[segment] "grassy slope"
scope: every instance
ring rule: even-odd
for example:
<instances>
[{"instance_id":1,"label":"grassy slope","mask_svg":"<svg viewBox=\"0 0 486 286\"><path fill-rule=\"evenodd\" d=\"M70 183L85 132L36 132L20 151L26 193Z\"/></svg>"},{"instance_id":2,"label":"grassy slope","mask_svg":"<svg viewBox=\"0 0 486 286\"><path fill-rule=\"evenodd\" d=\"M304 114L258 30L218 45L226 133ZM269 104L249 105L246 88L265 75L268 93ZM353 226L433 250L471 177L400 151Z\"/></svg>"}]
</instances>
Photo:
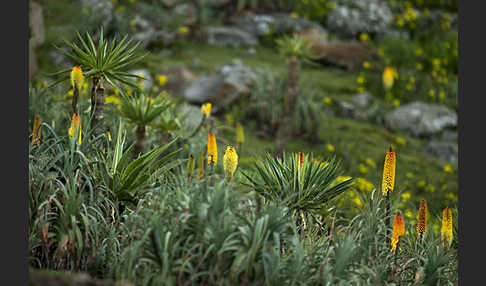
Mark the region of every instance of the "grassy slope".
<instances>
[{"instance_id":1,"label":"grassy slope","mask_svg":"<svg viewBox=\"0 0 486 286\"><path fill-rule=\"evenodd\" d=\"M346 175L365 178L379 188L381 184L381 175L385 152L391 144L398 153L396 186L399 191L412 193L412 198L403 205L404 210L411 210L415 215L419 200L426 199L429 203L430 212L435 215L447 205L451 206L455 204L455 199L444 199L446 193L454 193L457 197L457 166L453 166L453 174L444 173L443 168L447 161L426 155L420 149L422 141L411 137L404 133L392 133L382 127L367 122L346 118L336 117L323 113L322 120L319 126L319 137L326 143L332 144L335 148L334 152L338 157L343 159L343 168ZM185 43L178 53L171 57L163 57L156 53L152 53L146 60L144 65L155 73L161 65L184 64L190 68L195 58L199 59L200 67L192 71L200 76L214 71L220 66L236 58L240 59L246 65L270 70L274 72L286 73L286 62L272 49L258 46L256 55L247 55L247 49L220 48L206 45L197 45L193 43ZM301 82L301 88L306 89L310 88L318 90L323 96L331 94L344 99L349 99L355 89L355 81L356 75L331 68L326 68L304 65L302 69ZM262 138L255 135L255 130L245 130L246 140L244 152L241 156L241 167L247 167L252 159L260 156L266 151L272 150L274 142L272 138ZM332 155L323 145L315 145L294 138L287 149L295 152L302 151L324 157ZM376 168L368 167L367 173L360 173L359 165L369 158L376 162ZM405 144L397 144L397 137L405 138ZM416 187L421 180L425 180L425 187ZM220 146L220 152L224 152L224 146ZM233 138L224 138L230 142L234 140Z\"/></svg>"}]
</instances>

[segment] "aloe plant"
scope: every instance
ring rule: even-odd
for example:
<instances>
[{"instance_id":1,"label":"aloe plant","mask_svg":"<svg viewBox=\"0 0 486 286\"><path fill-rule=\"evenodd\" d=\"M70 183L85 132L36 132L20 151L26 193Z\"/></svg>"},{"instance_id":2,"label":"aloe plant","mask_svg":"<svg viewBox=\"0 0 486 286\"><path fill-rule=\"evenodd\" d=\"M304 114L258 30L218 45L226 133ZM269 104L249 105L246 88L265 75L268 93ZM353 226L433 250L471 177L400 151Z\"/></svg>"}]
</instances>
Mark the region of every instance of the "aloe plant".
<instances>
[{"instance_id":1,"label":"aloe plant","mask_svg":"<svg viewBox=\"0 0 486 286\"><path fill-rule=\"evenodd\" d=\"M338 183L334 183L340 172L340 163L334 158L330 159L326 164L322 161L318 163L313 161L312 155L306 155L304 161L298 165L297 154L287 154L283 153L283 158L277 158L267 154L261 162L254 163L255 172L254 176L250 176L242 172L249 182L242 183L247 186L268 200L282 203L295 213L303 214L308 213L316 213L328 205L331 200L350 188L354 180L352 179Z\"/></svg>"},{"instance_id":2,"label":"aloe plant","mask_svg":"<svg viewBox=\"0 0 486 286\"><path fill-rule=\"evenodd\" d=\"M64 44L72 50L69 51L56 47L62 53L81 66L84 72L84 76L91 79L92 84L91 95L91 128L95 137L105 133L104 126L104 100L105 80L122 94L124 94L124 90L120 87L120 83L130 86L136 89L138 88L134 82L129 80L130 77L135 78L143 78L139 75L128 73L123 70L129 66L135 64L148 54L135 55L135 51L140 42L130 45L133 41L126 35L118 42L116 36L110 40L106 40L103 35L103 29L101 28L97 44L94 43L90 34L86 32L86 36L84 39L78 31L77 36L79 44L64 39ZM54 84L61 82L68 79L71 69L66 69L53 74L62 76Z\"/></svg>"},{"instance_id":3,"label":"aloe plant","mask_svg":"<svg viewBox=\"0 0 486 286\"><path fill-rule=\"evenodd\" d=\"M120 102L120 112L123 117L128 119L128 121L136 125L136 138L134 154L137 157L143 150L146 133L146 126L151 123L157 118L166 110L169 108L170 103L167 97L164 96L155 98L156 99L150 97L143 92L138 93L130 97L122 95L122 99Z\"/></svg>"}]
</instances>

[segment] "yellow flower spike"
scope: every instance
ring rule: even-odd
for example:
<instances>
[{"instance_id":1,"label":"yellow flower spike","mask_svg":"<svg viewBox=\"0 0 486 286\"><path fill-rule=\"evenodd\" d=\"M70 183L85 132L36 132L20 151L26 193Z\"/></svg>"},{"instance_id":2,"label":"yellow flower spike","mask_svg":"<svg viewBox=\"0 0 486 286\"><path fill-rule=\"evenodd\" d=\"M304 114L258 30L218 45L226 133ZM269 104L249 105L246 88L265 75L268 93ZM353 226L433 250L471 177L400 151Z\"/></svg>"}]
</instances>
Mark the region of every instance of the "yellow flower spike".
<instances>
[{"instance_id":1,"label":"yellow flower spike","mask_svg":"<svg viewBox=\"0 0 486 286\"><path fill-rule=\"evenodd\" d=\"M396 73L392 67L387 67L389 66L385 67L382 77L382 79L385 90L389 90L393 87L395 75Z\"/></svg>"},{"instance_id":2,"label":"yellow flower spike","mask_svg":"<svg viewBox=\"0 0 486 286\"><path fill-rule=\"evenodd\" d=\"M79 145L81 145L82 137L82 131L81 124L80 115L76 113L74 113L72 118L71 125L68 131L68 134L70 138L73 138L75 133L76 135L77 133L77 137Z\"/></svg>"},{"instance_id":3,"label":"yellow flower spike","mask_svg":"<svg viewBox=\"0 0 486 286\"><path fill-rule=\"evenodd\" d=\"M213 166L216 166L217 162L218 155L217 152L217 147L215 135L211 132L208 135L207 149L208 157L208 164L213 164Z\"/></svg>"},{"instance_id":4,"label":"yellow flower spike","mask_svg":"<svg viewBox=\"0 0 486 286\"><path fill-rule=\"evenodd\" d=\"M227 146L226 151L223 158L223 162L225 174L226 179L227 178L228 182L231 181L238 164L238 156L234 147L232 146Z\"/></svg>"},{"instance_id":5,"label":"yellow flower spike","mask_svg":"<svg viewBox=\"0 0 486 286\"><path fill-rule=\"evenodd\" d=\"M392 246L391 251L395 251L399 240L399 237L404 235L405 234L405 230L404 221L403 217L399 215L395 215L394 218L393 225L393 229L391 245Z\"/></svg>"},{"instance_id":6,"label":"yellow flower spike","mask_svg":"<svg viewBox=\"0 0 486 286\"><path fill-rule=\"evenodd\" d=\"M72 70L70 75L71 81L73 88L74 88L78 89L82 87L84 82L84 76L82 70L80 66L74 66Z\"/></svg>"},{"instance_id":7,"label":"yellow flower spike","mask_svg":"<svg viewBox=\"0 0 486 286\"><path fill-rule=\"evenodd\" d=\"M201 180L204 178L204 157L202 152L199 152L198 159L198 179Z\"/></svg>"},{"instance_id":8,"label":"yellow flower spike","mask_svg":"<svg viewBox=\"0 0 486 286\"><path fill-rule=\"evenodd\" d=\"M421 200L418 212L417 224L416 229L417 229L417 233L422 237L426 231L427 215L427 204L425 200Z\"/></svg>"},{"instance_id":9,"label":"yellow flower spike","mask_svg":"<svg viewBox=\"0 0 486 286\"><path fill-rule=\"evenodd\" d=\"M206 118L210 116L211 115L211 111L212 105L211 103L206 103L201 106L201 110L204 115Z\"/></svg>"},{"instance_id":10,"label":"yellow flower spike","mask_svg":"<svg viewBox=\"0 0 486 286\"><path fill-rule=\"evenodd\" d=\"M240 123L236 123L236 142L242 144L243 144L245 140L243 127L242 126Z\"/></svg>"},{"instance_id":11,"label":"yellow flower spike","mask_svg":"<svg viewBox=\"0 0 486 286\"><path fill-rule=\"evenodd\" d=\"M112 141L111 133L108 129L107 132L106 131L108 141L112 142L110 141Z\"/></svg>"},{"instance_id":12,"label":"yellow flower spike","mask_svg":"<svg viewBox=\"0 0 486 286\"><path fill-rule=\"evenodd\" d=\"M453 238L452 225L452 213L450 208L446 207L443 211L442 223L441 232L441 238L446 248L450 247Z\"/></svg>"},{"instance_id":13,"label":"yellow flower spike","mask_svg":"<svg viewBox=\"0 0 486 286\"><path fill-rule=\"evenodd\" d=\"M187 170L186 168L188 178L190 178L194 170L195 163L194 161L194 157L191 153L188 160L187 168Z\"/></svg>"},{"instance_id":14,"label":"yellow flower spike","mask_svg":"<svg viewBox=\"0 0 486 286\"><path fill-rule=\"evenodd\" d=\"M394 187L395 176L396 160L396 154L390 146L390 150L386 153L383 172L382 187L382 189L383 195L387 195L388 191L393 191Z\"/></svg>"},{"instance_id":15,"label":"yellow flower spike","mask_svg":"<svg viewBox=\"0 0 486 286\"><path fill-rule=\"evenodd\" d=\"M38 145L40 144L41 134L40 124L41 124L40 118L37 114L34 119L32 137L32 142L34 145Z\"/></svg>"}]
</instances>

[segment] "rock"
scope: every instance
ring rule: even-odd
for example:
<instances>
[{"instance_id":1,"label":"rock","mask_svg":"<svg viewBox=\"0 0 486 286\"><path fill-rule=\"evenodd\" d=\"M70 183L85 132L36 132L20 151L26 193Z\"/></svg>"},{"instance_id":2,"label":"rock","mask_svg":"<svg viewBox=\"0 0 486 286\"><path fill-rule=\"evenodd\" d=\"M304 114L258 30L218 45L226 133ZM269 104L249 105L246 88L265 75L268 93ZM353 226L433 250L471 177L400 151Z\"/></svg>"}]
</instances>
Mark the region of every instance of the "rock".
<instances>
[{"instance_id":1,"label":"rock","mask_svg":"<svg viewBox=\"0 0 486 286\"><path fill-rule=\"evenodd\" d=\"M182 3L182 4L175 6L173 10L174 14L179 15L177 16L182 16L190 18L193 18L196 12L196 9L192 3Z\"/></svg>"},{"instance_id":2,"label":"rock","mask_svg":"<svg viewBox=\"0 0 486 286\"><path fill-rule=\"evenodd\" d=\"M104 30L107 31L113 18L114 12L114 7L112 1L106 0L80 0L82 10L83 9L87 9L87 14L90 17L84 17L87 22L87 26L95 28L97 32L100 26L103 26Z\"/></svg>"},{"instance_id":3,"label":"rock","mask_svg":"<svg viewBox=\"0 0 486 286\"><path fill-rule=\"evenodd\" d=\"M328 34L319 29L313 28L308 28L296 33L298 34L306 39L311 45L311 46L318 45L323 45L328 44L329 40L328 39Z\"/></svg>"},{"instance_id":4,"label":"rock","mask_svg":"<svg viewBox=\"0 0 486 286\"><path fill-rule=\"evenodd\" d=\"M135 30L132 37L135 41L140 41L139 49L140 48L142 49L148 46L154 39L155 35L155 30L151 25L149 21L145 19L138 15L136 15L132 21L133 21L131 25Z\"/></svg>"},{"instance_id":5,"label":"rock","mask_svg":"<svg viewBox=\"0 0 486 286\"><path fill-rule=\"evenodd\" d=\"M49 57L55 65L63 69L70 68L72 68L74 65L70 58L69 58L63 54L54 49L48 52Z\"/></svg>"},{"instance_id":6,"label":"rock","mask_svg":"<svg viewBox=\"0 0 486 286\"><path fill-rule=\"evenodd\" d=\"M339 0L333 10L328 13L326 23L326 28L338 34L343 37L354 38L362 32L376 35L380 35L389 29L393 16L392 12L389 7L386 1L374 0Z\"/></svg>"},{"instance_id":7,"label":"rock","mask_svg":"<svg viewBox=\"0 0 486 286\"><path fill-rule=\"evenodd\" d=\"M38 46L43 44L45 40L45 31L43 15L43 10L40 4L33 1L29 1L29 30L30 28L29 41L30 45L34 48Z\"/></svg>"},{"instance_id":8,"label":"rock","mask_svg":"<svg viewBox=\"0 0 486 286\"><path fill-rule=\"evenodd\" d=\"M254 46L258 44L258 39L249 33L234 27L207 27L205 30L209 44L217 46L229 46L233 47L248 46Z\"/></svg>"},{"instance_id":9,"label":"rock","mask_svg":"<svg viewBox=\"0 0 486 286\"><path fill-rule=\"evenodd\" d=\"M312 49L316 57L315 61L319 62L326 65L332 65L350 70L361 67L363 61L371 59L376 53L374 49L365 43L355 42L335 42L333 43L316 44L312 45Z\"/></svg>"},{"instance_id":10,"label":"rock","mask_svg":"<svg viewBox=\"0 0 486 286\"><path fill-rule=\"evenodd\" d=\"M232 63L224 65L220 68L216 74L199 78L194 81L189 88L185 89L184 96L190 103L201 104L207 102L211 102L217 107L221 107L230 104L239 97L249 93L251 85L253 84L257 77L257 72L251 68L244 65L238 60L234 60Z\"/></svg>"},{"instance_id":11,"label":"rock","mask_svg":"<svg viewBox=\"0 0 486 286\"><path fill-rule=\"evenodd\" d=\"M335 103L335 107L337 115L341 116L346 117L363 120L367 120L367 119L366 115L357 110L355 106L352 104L344 101L340 101L336 100Z\"/></svg>"},{"instance_id":12,"label":"rock","mask_svg":"<svg viewBox=\"0 0 486 286\"><path fill-rule=\"evenodd\" d=\"M458 135L457 131L445 130L441 133L441 140L451 142L458 142Z\"/></svg>"},{"instance_id":13,"label":"rock","mask_svg":"<svg viewBox=\"0 0 486 286\"><path fill-rule=\"evenodd\" d=\"M370 105L372 100L373 100L373 96L368 92L362 92L364 93L359 93L353 96L352 100L355 105L359 108L366 108Z\"/></svg>"},{"instance_id":14,"label":"rock","mask_svg":"<svg viewBox=\"0 0 486 286\"><path fill-rule=\"evenodd\" d=\"M421 147L424 152L435 157L441 158L449 161L454 163L458 162L458 147L457 143L450 142L432 141L428 143L427 143Z\"/></svg>"},{"instance_id":15,"label":"rock","mask_svg":"<svg viewBox=\"0 0 486 286\"><path fill-rule=\"evenodd\" d=\"M270 33L274 34L278 34L298 32L306 29L313 28L325 33L324 28L319 24L303 18L292 18L289 14L283 13L261 14L257 14L250 12L246 12L232 18L231 22L239 28L257 37L266 35Z\"/></svg>"},{"instance_id":16,"label":"rock","mask_svg":"<svg viewBox=\"0 0 486 286\"><path fill-rule=\"evenodd\" d=\"M137 83L143 84L143 89L147 91L150 90L153 85L153 79L151 75L147 70L143 69L140 69L136 70L131 70L127 72L141 76L142 76L146 79L144 80L136 78L129 78L130 81Z\"/></svg>"},{"instance_id":17,"label":"rock","mask_svg":"<svg viewBox=\"0 0 486 286\"><path fill-rule=\"evenodd\" d=\"M170 8L184 1L185 0L160 0L161 3L165 5L165 6Z\"/></svg>"},{"instance_id":18,"label":"rock","mask_svg":"<svg viewBox=\"0 0 486 286\"><path fill-rule=\"evenodd\" d=\"M202 104L209 101L213 97L218 97L219 88L223 82L223 78L219 75L213 75L211 76L206 76L198 78L192 83L190 87L185 90L184 95L185 98L188 102L198 104Z\"/></svg>"},{"instance_id":19,"label":"rock","mask_svg":"<svg viewBox=\"0 0 486 286\"><path fill-rule=\"evenodd\" d=\"M402 130L410 132L413 135L417 137L422 136L428 136L439 133L446 128L457 126L457 114L452 110L442 105L434 104L429 104L421 102L413 102L401 106L385 114L385 125L392 130Z\"/></svg>"},{"instance_id":20,"label":"rock","mask_svg":"<svg viewBox=\"0 0 486 286\"><path fill-rule=\"evenodd\" d=\"M183 96L184 91L196 78L194 74L188 69L183 65L177 65L173 66L164 67L160 69L157 75L164 75L168 78L163 88L169 92L169 94L176 96Z\"/></svg>"},{"instance_id":21,"label":"rock","mask_svg":"<svg viewBox=\"0 0 486 286\"><path fill-rule=\"evenodd\" d=\"M180 130L188 135L192 134L197 128L200 123L202 119L201 110L200 106L193 105L189 104L183 104L176 110L178 118L182 118L181 125L182 126Z\"/></svg>"}]
</instances>

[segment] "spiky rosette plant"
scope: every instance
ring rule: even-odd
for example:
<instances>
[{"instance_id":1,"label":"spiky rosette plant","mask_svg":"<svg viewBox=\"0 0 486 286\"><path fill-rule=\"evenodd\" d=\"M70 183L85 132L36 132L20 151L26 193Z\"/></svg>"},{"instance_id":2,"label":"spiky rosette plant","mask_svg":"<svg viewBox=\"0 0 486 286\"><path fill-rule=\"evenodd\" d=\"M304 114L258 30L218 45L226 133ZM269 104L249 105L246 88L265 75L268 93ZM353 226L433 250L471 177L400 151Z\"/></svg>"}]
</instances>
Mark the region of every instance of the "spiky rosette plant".
<instances>
[{"instance_id":1,"label":"spiky rosette plant","mask_svg":"<svg viewBox=\"0 0 486 286\"><path fill-rule=\"evenodd\" d=\"M123 70L129 66L134 64L142 59L147 54L136 55L135 52L140 42L131 45L132 41L126 34L121 40L117 41L116 37L110 40L106 40L103 35L103 29L101 28L98 41L95 45L90 34L86 32L86 36L84 39L78 31L77 38L79 43L72 42L64 40L65 45L70 48L70 51L63 49L57 47L60 52L68 57L81 66L85 77L91 80L92 84L91 95L91 128L95 137L104 133L104 104L105 100L104 95L104 80L110 84L122 94L125 94L119 84L122 83L137 89L137 85L128 78L141 78L139 75L128 73ZM53 74L62 76L55 84L69 79L70 75L71 69L66 69Z\"/></svg>"},{"instance_id":2,"label":"spiky rosette plant","mask_svg":"<svg viewBox=\"0 0 486 286\"><path fill-rule=\"evenodd\" d=\"M350 188L354 180L350 179L336 184L336 179L340 174L340 163L335 158L331 158L326 164L324 161L318 162L314 162L312 155L306 155L303 160L296 154L288 154L284 153L282 158L277 158L267 154L263 160L254 164L256 172L254 176L250 176L242 172L244 176L248 179L248 183L244 183L266 199L285 204L292 212L300 214L315 214L327 206L331 200Z\"/></svg>"},{"instance_id":3,"label":"spiky rosette plant","mask_svg":"<svg viewBox=\"0 0 486 286\"><path fill-rule=\"evenodd\" d=\"M299 84L301 65L301 60L307 58L313 58L314 56L310 42L305 38L299 35L295 34L291 37L285 36L276 40L279 51L287 60L288 65L287 78L287 86L284 95L284 116L279 126L277 133L277 140L276 148L278 153L281 153L286 145L290 135L291 130L290 126L294 116L295 107L298 101L299 93Z\"/></svg>"},{"instance_id":4,"label":"spiky rosette plant","mask_svg":"<svg viewBox=\"0 0 486 286\"><path fill-rule=\"evenodd\" d=\"M146 126L151 123L169 107L170 103L169 99L165 96L160 96L156 98L152 98L143 92L137 93L130 97L123 95L121 96L122 100L120 102L120 111L121 115L136 126L135 156L138 156L143 150L146 134Z\"/></svg>"}]
</instances>

